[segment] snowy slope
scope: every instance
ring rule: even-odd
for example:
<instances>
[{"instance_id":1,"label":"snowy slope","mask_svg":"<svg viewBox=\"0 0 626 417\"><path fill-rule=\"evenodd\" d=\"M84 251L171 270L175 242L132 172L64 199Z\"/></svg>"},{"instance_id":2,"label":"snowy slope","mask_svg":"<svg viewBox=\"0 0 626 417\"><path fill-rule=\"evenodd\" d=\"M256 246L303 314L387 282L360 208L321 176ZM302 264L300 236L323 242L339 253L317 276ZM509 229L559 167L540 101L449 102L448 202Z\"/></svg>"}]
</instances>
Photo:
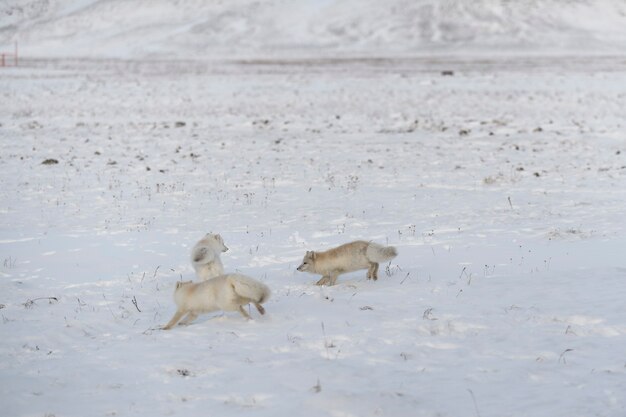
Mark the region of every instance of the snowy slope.
<instances>
[{"instance_id":1,"label":"snowy slope","mask_svg":"<svg viewBox=\"0 0 626 417\"><path fill-rule=\"evenodd\" d=\"M425 53L511 52L570 53L622 53L626 47L626 3L620 0L496 1L426 0L408 1L348 0L340 1L318 0L273 1L133 0L6 0L0 6L0 47L6 49L15 41L19 41L24 54L32 56L148 57L183 57L201 59L231 57L345 55L390 56Z\"/></svg>"}]
</instances>

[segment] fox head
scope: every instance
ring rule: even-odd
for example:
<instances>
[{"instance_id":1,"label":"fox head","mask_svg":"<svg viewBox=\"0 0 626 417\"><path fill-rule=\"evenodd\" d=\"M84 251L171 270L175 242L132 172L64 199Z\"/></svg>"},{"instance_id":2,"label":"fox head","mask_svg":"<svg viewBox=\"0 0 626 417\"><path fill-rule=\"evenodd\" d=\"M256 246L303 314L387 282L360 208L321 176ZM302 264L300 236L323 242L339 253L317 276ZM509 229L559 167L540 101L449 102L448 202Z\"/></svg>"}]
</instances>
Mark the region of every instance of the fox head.
<instances>
[{"instance_id":1,"label":"fox head","mask_svg":"<svg viewBox=\"0 0 626 417\"><path fill-rule=\"evenodd\" d=\"M208 241L218 250L222 252L226 252L229 248L225 246L223 239L220 234L217 234L207 233L204 238L203 240L207 240Z\"/></svg>"},{"instance_id":2,"label":"fox head","mask_svg":"<svg viewBox=\"0 0 626 417\"><path fill-rule=\"evenodd\" d=\"M302 263L297 269L298 271L305 272L313 272L314 270L314 266L316 255L314 251L307 251L303 259Z\"/></svg>"}]
</instances>

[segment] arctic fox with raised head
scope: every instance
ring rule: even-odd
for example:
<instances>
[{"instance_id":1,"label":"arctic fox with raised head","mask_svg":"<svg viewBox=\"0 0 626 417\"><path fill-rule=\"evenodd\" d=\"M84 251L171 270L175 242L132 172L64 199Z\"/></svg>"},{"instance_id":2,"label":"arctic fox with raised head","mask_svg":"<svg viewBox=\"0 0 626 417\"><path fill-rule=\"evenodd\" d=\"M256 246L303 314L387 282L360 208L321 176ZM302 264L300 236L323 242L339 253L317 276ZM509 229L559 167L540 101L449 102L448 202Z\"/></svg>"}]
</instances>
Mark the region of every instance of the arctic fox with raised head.
<instances>
[{"instance_id":1,"label":"arctic fox with raised head","mask_svg":"<svg viewBox=\"0 0 626 417\"><path fill-rule=\"evenodd\" d=\"M322 278L315 284L320 285L335 285L337 277L341 274L363 269L367 269L367 279L377 280L378 274L379 263L390 260L397 256L397 251L395 247L389 246L386 247L372 242L360 241L354 241L323 252L307 251L301 265L296 269L299 271L317 274L321 274Z\"/></svg>"},{"instance_id":2,"label":"arctic fox with raised head","mask_svg":"<svg viewBox=\"0 0 626 417\"><path fill-rule=\"evenodd\" d=\"M250 315L242 307L252 302L260 314L265 314L265 309L260 305L269 299L271 292L269 288L263 283L245 275L233 273L219 276L205 281L195 283L191 281L177 282L174 294L174 300L177 306L177 310L173 318L165 325L164 330L171 329L183 316L187 315L181 324L188 324L197 318L199 314L221 310L226 311L239 311L246 319L251 319Z\"/></svg>"},{"instance_id":3,"label":"arctic fox with raised head","mask_svg":"<svg viewBox=\"0 0 626 417\"><path fill-rule=\"evenodd\" d=\"M224 269L220 258L220 254L228 250L223 241L222 237L218 234L207 233L204 237L195 244L191 252L191 261L197 275L200 280L206 280L224 274Z\"/></svg>"}]
</instances>

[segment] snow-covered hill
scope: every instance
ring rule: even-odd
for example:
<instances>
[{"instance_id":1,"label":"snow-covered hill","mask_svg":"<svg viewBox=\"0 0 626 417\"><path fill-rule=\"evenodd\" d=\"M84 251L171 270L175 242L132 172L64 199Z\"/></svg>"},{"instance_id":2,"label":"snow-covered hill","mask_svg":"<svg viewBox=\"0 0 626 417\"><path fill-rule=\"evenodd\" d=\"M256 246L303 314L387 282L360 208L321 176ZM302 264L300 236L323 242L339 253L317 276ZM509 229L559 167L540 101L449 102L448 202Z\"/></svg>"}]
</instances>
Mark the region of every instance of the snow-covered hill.
<instances>
[{"instance_id":1,"label":"snow-covered hill","mask_svg":"<svg viewBox=\"0 0 626 417\"><path fill-rule=\"evenodd\" d=\"M50 57L73 56L136 58L155 57L178 57L208 59L223 57L372 55L387 56L428 53L460 54L481 52L486 53L618 53L626 50L626 2L618 0L527 0L521 1L407 0L328 0L258 1L244 0L222 1L188 0L6 0L0 3L0 48L6 50L17 40L26 55Z\"/></svg>"}]
</instances>

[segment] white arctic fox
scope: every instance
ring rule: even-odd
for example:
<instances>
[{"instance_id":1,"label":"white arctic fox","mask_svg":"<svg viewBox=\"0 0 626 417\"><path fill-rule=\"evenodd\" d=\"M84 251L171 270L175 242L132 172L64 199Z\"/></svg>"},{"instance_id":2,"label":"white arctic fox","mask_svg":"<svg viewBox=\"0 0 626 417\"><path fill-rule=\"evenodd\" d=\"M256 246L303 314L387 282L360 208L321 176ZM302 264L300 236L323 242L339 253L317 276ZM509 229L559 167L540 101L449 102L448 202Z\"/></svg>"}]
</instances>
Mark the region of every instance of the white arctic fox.
<instances>
[{"instance_id":1,"label":"white arctic fox","mask_svg":"<svg viewBox=\"0 0 626 417\"><path fill-rule=\"evenodd\" d=\"M191 252L191 260L194 268L199 279L206 280L224 274L224 269L219 255L229 249L224 244L222 237L218 234L207 233L204 237L195 244Z\"/></svg>"},{"instance_id":2,"label":"white arctic fox","mask_svg":"<svg viewBox=\"0 0 626 417\"><path fill-rule=\"evenodd\" d=\"M221 310L228 311L239 311L244 317L251 319L250 315L244 310L243 306L253 302L259 313L264 314L266 310L260 305L269 299L271 293L269 288L264 284L250 277L240 274L226 274L204 281L195 283L191 281L177 282L174 294L174 299L177 306L177 310L174 316L163 329L171 329L187 313L187 317L180 324L188 324L195 320L199 314Z\"/></svg>"},{"instance_id":3,"label":"white arctic fox","mask_svg":"<svg viewBox=\"0 0 626 417\"><path fill-rule=\"evenodd\" d=\"M391 246L386 247L372 242L360 241L355 241L321 252L308 251L305 255L302 264L296 269L299 271L321 274L322 278L315 284L320 285L334 285L339 275L343 273L351 272L362 269L368 269L367 278L377 280L377 275L379 263L392 259L397 256L397 249Z\"/></svg>"}]
</instances>

